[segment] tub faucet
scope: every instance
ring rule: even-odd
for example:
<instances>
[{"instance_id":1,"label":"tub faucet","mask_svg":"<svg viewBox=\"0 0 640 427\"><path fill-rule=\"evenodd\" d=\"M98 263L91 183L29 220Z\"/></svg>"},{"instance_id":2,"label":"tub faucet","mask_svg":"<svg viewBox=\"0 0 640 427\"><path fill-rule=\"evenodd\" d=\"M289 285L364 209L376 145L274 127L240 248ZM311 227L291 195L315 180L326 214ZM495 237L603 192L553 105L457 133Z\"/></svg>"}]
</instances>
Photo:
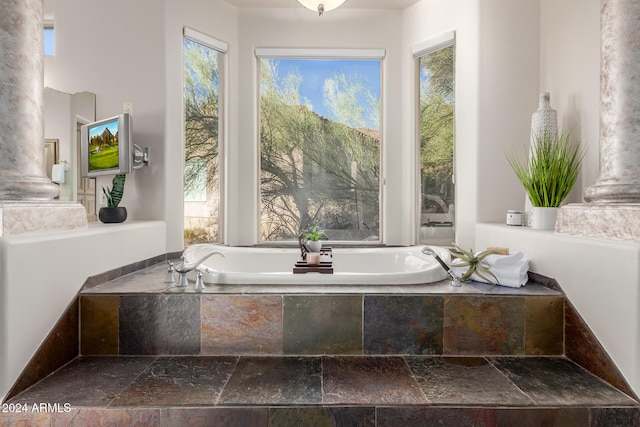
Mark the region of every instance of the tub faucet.
<instances>
[{"instance_id":1,"label":"tub faucet","mask_svg":"<svg viewBox=\"0 0 640 427\"><path fill-rule=\"evenodd\" d=\"M188 273L196 268L203 262L210 257L217 254L225 257L224 253L216 250L205 255L199 259L193 262L188 263L185 261L184 254L181 258L182 262L174 270L178 272L179 278L176 287L186 287L188 283L187 278L187 273Z\"/></svg>"},{"instance_id":2,"label":"tub faucet","mask_svg":"<svg viewBox=\"0 0 640 427\"><path fill-rule=\"evenodd\" d=\"M433 256L435 260L439 263L452 279L451 286L457 287L461 286L459 279L450 266L449 266L439 257L435 251L428 247L424 247L421 251L423 254Z\"/></svg>"}]
</instances>

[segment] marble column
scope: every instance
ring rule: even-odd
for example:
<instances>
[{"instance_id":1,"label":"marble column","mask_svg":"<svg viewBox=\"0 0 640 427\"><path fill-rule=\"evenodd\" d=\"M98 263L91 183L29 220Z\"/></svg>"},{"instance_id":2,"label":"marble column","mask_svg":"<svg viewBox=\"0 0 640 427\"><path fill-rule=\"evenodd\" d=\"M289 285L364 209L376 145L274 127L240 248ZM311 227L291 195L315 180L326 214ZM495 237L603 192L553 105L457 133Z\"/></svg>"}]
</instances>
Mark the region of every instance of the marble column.
<instances>
[{"instance_id":1,"label":"marble column","mask_svg":"<svg viewBox=\"0 0 640 427\"><path fill-rule=\"evenodd\" d=\"M600 180L584 191L584 199L589 203L565 205L559 209L555 230L559 233L608 239L640 242L640 0L601 0L601 94L600 117Z\"/></svg>"},{"instance_id":2,"label":"marble column","mask_svg":"<svg viewBox=\"0 0 640 427\"><path fill-rule=\"evenodd\" d=\"M49 200L57 195L58 187L49 180L45 174L43 161L44 143L43 106L43 0L0 0L0 200Z\"/></svg>"},{"instance_id":3,"label":"marble column","mask_svg":"<svg viewBox=\"0 0 640 427\"><path fill-rule=\"evenodd\" d=\"M584 192L585 201L597 203L640 203L640 0L602 0L601 7L601 85L600 176L598 181Z\"/></svg>"}]
</instances>

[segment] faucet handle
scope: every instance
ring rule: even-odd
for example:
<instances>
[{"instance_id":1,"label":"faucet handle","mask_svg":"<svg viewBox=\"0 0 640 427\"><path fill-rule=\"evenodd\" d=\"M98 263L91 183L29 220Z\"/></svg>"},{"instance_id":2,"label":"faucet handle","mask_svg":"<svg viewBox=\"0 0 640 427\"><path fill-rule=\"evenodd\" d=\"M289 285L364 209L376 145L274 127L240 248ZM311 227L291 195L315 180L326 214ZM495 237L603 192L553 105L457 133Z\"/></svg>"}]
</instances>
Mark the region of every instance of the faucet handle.
<instances>
[{"instance_id":1,"label":"faucet handle","mask_svg":"<svg viewBox=\"0 0 640 427\"><path fill-rule=\"evenodd\" d=\"M203 280L203 274L201 270L199 269L197 269L196 279L195 286L195 290L197 291L201 291L205 289L204 283Z\"/></svg>"},{"instance_id":2,"label":"faucet handle","mask_svg":"<svg viewBox=\"0 0 640 427\"><path fill-rule=\"evenodd\" d=\"M173 273L175 270L174 266L171 260L167 260L168 265L169 265L166 278L164 282L165 283L175 283L175 278L173 274Z\"/></svg>"}]
</instances>

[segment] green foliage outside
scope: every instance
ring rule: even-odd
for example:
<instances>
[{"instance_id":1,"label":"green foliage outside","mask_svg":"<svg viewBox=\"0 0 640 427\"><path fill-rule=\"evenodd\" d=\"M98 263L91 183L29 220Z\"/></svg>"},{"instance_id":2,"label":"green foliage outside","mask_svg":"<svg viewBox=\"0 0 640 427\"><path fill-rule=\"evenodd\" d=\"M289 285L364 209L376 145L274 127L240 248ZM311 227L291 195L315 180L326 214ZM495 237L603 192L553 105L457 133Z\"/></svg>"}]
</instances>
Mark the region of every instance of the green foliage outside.
<instances>
[{"instance_id":1,"label":"green foliage outside","mask_svg":"<svg viewBox=\"0 0 640 427\"><path fill-rule=\"evenodd\" d=\"M188 246L201 243L207 243L212 242L211 233L207 227L191 227L184 229L184 243L185 247Z\"/></svg>"},{"instance_id":2,"label":"green foliage outside","mask_svg":"<svg viewBox=\"0 0 640 427\"><path fill-rule=\"evenodd\" d=\"M379 115L379 101L366 92L366 84L353 76L338 75L332 80L325 83L325 99L336 116L342 118L348 125L329 120L308 109L300 95L301 75L294 73L278 79L275 61L260 60L261 79L260 108L261 225L260 236L261 241L276 241L296 239L300 232L316 224L326 231L331 240L354 240L353 235L365 235L377 239L379 227L380 159L380 142L377 132L366 128L367 115ZM364 105L356 99L364 93L370 102Z\"/></svg>"},{"instance_id":3,"label":"green foliage outside","mask_svg":"<svg viewBox=\"0 0 640 427\"><path fill-rule=\"evenodd\" d=\"M216 51L186 39L183 48L185 69L184 74L185 145L185 165L191 166L185 167L184 188L186 194L206 194L205 204L211 212L211 216L200 220L191 221L185 217L185 244L209 242L218 241L219 207L219 120L221 96L220 90L221 54ZM192 221L198 225L191 225Z\"/></svg>"},{"instance_id":4,"label":"green foliage outside","mask_svg":"<svg viewBox=\"0 0 640 427\"><path fill-rule=\"evenodd\" d=\"M420 58L420 112L419 121L420 143L420 162L423 209L427 208L428 200L433 197L440 198L447 205L454 204L454 189L453 184L454 160L455 66L455 46L451 45L426 55Z\"/></svg>"},{"instance_id":5,"label":"green foliage outside","mask_svg":"<svg viewBox=\"0 0 640 427\"><path fill-rule=\"evenodd\" d=\"M301 75L292 73L281 79L276 77L275 62L261 59L260 114L260 241L277 241L295 239L300 232L316 224L328 232L330 239L358 240L365 238L378 240L380 217L380 132L368 128L366 123L379 122L379 99L367 91L367 83L356 76L337 75L325 83L325 101L335 116L341 118L342 124L323 117L308 109L300 94ZM219 85L221 72L218 54L193 42L184 41L185 162L191 166L185 168L185 194L203 194L202 183L206 182L207 203L215 200L211 218L196 223L185 218L185 243L218 240L219 156L218 126L221 97Z\"/></svg>"}]
</instances>

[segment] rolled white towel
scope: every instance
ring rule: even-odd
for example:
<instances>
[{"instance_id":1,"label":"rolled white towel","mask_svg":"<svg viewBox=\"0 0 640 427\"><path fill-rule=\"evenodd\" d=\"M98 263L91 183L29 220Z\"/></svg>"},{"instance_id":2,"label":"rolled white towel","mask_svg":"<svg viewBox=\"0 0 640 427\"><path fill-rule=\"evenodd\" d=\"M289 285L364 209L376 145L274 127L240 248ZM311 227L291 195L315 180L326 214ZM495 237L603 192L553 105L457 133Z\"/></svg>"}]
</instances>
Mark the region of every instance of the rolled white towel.
<instances>
[{"instance_id":1,"label":"rolled white towel","mask_svg":"<svg viewBox=\"0 0 640 427\"><path fill-rule=\"evenodd\" d=\"M529 261L521 252L510 255L489 255L482 261L482 265L489 268L491 272L495 275L499 285L518 288L527 284L528 278ZM461 262L455 259L451 265L454 273L460 276L466 273L468 267L456 267L456 261ZM486 283L492 283L486 280L474 273L470 278L470 280ZM513 257L503 262L502 263L499 257ZM489 279L493 279L489 274L481 273Z\"/></svg>"},{"instance_id":2,"label":"rolled white towel","mask_svg":"<svg viewBox=\"0 0 640 427\"><path fill-rule=\"evenodd\" d=\"M520 265L524 256L523 252L519 251L508 255L492 254L484 258L483 263L491 267L503 268L514 265Z\"/></svg>"},{"instance_id":3,"label":"rolled white towel","mask_svg":"<svg viewBox=\"0 0 640 427\"><path fill-rule=\"evenodd\" d=\"M515 265L507 268L492 268L491 270L498 280L499 285L511 287L520 287L525 285L528 281L528 274L529 264L528 260L523 258L523 262L519 265Z\"/></svg>"}]
</instances>

